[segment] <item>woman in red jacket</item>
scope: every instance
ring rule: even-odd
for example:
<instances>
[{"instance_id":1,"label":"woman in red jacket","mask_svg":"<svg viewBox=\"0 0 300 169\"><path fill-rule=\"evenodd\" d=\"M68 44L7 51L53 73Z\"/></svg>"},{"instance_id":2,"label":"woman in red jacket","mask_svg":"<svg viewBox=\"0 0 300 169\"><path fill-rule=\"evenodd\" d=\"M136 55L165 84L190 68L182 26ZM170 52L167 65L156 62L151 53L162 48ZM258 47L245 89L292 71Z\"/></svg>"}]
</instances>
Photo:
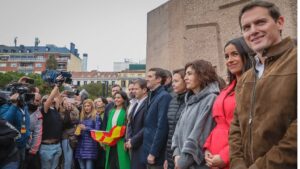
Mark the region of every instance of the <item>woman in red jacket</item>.
<instances>
[{"instance_id":1,"label":"woman in red jacket","mask_svg":"<svg viewBox=\"0 0 300 169\"><path fill-rule=\"evenodd\" d=\"M225 57L225 61L228 71L228 75L229 85L221 91L220 95L216 99L214 103L213 108L212 114L214 119L217 124L210 134L206 141L204 145L205 155L206 164L211 168L220 168L229 169L229 146L228 141L230 124L233 117L235 106L235 94L234 90L237 82L243 73L251 67L251 61L249 57L248 57L251 51L247 45L242 37L238 38L230 41L226 44L224 49Z\"/></svg>"}]
</instances>

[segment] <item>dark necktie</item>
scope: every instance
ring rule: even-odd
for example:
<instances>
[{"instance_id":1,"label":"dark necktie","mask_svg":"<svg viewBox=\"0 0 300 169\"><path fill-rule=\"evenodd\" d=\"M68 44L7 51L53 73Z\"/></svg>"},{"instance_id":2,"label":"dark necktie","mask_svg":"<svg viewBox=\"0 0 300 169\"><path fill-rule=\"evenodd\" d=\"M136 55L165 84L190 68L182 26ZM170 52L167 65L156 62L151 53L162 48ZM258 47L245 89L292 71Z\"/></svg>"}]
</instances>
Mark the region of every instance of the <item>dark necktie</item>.
<instances>
[{"instance_id":1,"label":"dark necktie","mask_svg":"<svg viewBox=\"0 0 300 169\"><path fill-rule=\"evenodd\" d=\"M130 113L130 119L133 120L134 114L138 105L138 101L137 104L136 102L132 109Z\"/></svg>"}]
</instances>

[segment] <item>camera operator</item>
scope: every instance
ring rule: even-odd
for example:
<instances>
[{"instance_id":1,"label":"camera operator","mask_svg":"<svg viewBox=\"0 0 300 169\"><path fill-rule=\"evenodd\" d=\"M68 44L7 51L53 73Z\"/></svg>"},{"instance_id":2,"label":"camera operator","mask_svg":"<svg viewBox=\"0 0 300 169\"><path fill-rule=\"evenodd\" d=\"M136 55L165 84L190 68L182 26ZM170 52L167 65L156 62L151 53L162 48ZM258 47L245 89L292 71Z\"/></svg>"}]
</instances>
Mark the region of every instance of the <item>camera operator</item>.
<instances>
[{"instance_id":1,"label":"camera operator","mask_svg":"<svg viewBox=\"0 0 300 169\"><path fill-rule=\"evenodd\" d=\"M9 107L5 114L5 120L6 120L10 123L21 133L21 137L16 140L17 146L19 150L20 156L20 168L23 168L23 166L25 159L26 144L29 138L30 134L30 117L28 111L28 107L26 103L20 98L20 93L16 93L10 96L10 98L11 104L4 105L6 106L9 105Z\"/></svg>"},{"instance_id":2,"label":"camera operator","mask_svg":"<svg viewBox=\"0 0 300 169\"><path fill-rule=\"evenodd\" d=\"M41 100L41 96L39 93L35 93L35 95L33 103L28 104L28 108L30 115L30 128L31 134L30 138L26 147L27 148L24 168L27 169L39 169L41 165L40 164L39 154L38 152L40 147L42 135L42 126L43 118L40 109Z\"/></svg>"},{"instance_id":3,"label":"camera operator","mask_svg":"<svg viewBox=\"0 0 300 169\"><path fill-rule=\"evenodd\" d=\"M60 145L62 135L63 125L61 117L59 111L59 107L61 103L61 98L59 90L59 85L60 87L61 83L56 83L49 96L44 96L42 99L42 106L41 110L43 117L43 127L42 142L40 148L40 153L42 168L45 169L54 169L58 166L59 162L59 159L62 153L61 144ZM63 78L60 74L56 79L60 82Z\"/></svg>"}]
</instances>

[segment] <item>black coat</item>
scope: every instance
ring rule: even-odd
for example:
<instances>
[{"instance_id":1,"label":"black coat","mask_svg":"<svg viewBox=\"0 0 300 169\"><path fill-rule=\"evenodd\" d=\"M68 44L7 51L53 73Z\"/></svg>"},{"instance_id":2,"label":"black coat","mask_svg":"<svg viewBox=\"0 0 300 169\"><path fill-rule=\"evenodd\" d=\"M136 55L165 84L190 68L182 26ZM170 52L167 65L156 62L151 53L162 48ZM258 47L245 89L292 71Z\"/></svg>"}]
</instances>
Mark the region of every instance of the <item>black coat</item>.
<instances>
[{"instance_id":1,"label":"black coat","mask_svg":"<svg viewBox=\"0 0 300 169\"><path fill-rule=\"evenodd\" d=\"M146 168L145 164L142 164L140 159L141 151L142 151L143 135L144 119L146 114L147 108L147 99L145 99L137 109L135 114L134 115L132 111L130 114L130 120L128 126L128 138L131 139L132 149L131 165L131 169L146 169Z\"/></svg>"},{"instance_id":2,"label":"black coat","mask_svg":"<svg viewBox=\"0 0 300 169\"><path fill-rule=\"evenodd\" d=\"M173 135L176 127L177 121L178 121L183 110L185 106L185 102L184 97L185 97L185 93L182 94L174 96L170 102L168 110L168 122L169 130L168 135L166 156L168 161L168 169L173 169L174 167L173 154L173 150L171 150L172 140Z\"/></svg>"}]
</instances>

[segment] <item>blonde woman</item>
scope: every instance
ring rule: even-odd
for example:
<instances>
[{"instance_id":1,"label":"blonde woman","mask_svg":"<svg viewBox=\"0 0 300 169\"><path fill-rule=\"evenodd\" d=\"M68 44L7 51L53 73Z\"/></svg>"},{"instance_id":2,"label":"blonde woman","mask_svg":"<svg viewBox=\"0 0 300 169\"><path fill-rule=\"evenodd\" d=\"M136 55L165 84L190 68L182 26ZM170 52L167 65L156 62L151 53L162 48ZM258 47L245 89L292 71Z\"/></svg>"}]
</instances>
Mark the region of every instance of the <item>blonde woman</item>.
<instances>
[{"instance_id":1,"label":"blonde woman","mask_svg":"<svg viewBox=\"0 0 300 169\"><path fill-rule=\"evenodd\" d=\"M97 157L97 142L93 140L90 134L90 130L94 129L99 130L100 128L100 120L99 115L96 114L96 112L93 101L94 100L88 99L83 102L83 106L82 110L80 114L80 124L78 125L81 130L79 137L78 144L76 148L75 158L78 159L80 166L81 169L93 169L94 167L94 161Z\"/></svg>"}]
</instances>

